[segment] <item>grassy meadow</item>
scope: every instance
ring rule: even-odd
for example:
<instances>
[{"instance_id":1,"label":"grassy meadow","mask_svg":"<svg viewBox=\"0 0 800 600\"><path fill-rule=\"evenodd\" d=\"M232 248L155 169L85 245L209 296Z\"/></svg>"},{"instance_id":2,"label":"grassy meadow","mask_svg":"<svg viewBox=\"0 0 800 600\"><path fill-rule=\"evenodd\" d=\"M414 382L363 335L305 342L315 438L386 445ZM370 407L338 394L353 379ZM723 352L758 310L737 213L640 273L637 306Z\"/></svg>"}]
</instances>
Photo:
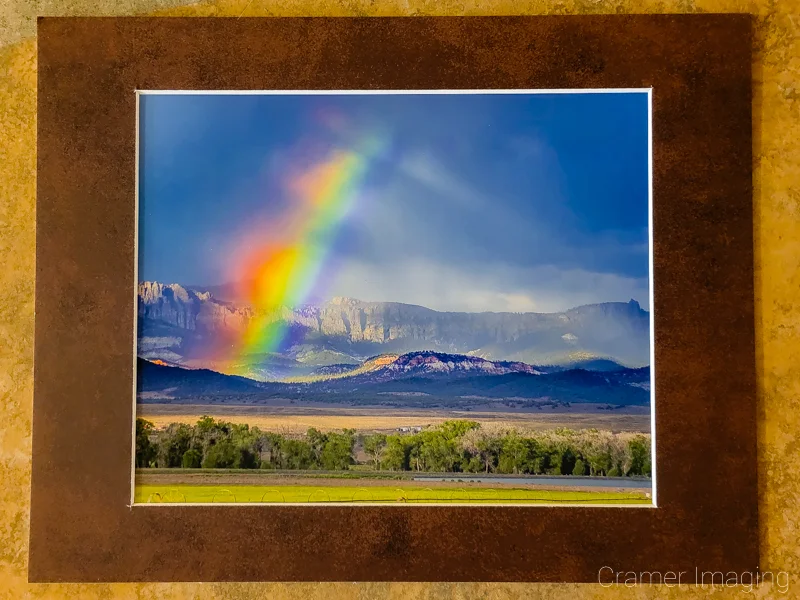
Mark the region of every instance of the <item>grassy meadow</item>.
<instances>
[{"instance_id":1,"label":"grassy meadow","mask_svg":"<svg viewBox=\"0 0 800 600\"><path fill-rule=\"evenodd\" d=\"M392 485L366 487L351 485L321 487L310 485L282 485L274 486L252 485L238 485L224 486L199 484L167 486L151 485L136 486L135 499L136 504L176 503L335 503L440 504L456 503L485 504L650 504L650 500L645 494L636 492L547 490L516 488L469 488L427 487Z\"/></svg>"}]
</instances>

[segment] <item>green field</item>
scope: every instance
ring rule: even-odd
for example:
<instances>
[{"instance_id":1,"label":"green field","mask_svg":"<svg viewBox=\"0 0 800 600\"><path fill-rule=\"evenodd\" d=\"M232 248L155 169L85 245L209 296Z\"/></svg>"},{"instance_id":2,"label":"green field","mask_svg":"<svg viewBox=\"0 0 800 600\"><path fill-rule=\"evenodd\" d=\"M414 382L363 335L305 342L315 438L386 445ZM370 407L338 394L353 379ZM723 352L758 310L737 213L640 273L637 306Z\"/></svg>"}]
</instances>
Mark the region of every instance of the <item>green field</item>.
<instances>
[{"instance_id":1,"label":"green field","mask_svg":"<svg viewBox=\"0 0 800 600\"><path fill-rule=\"evenodd\" d=\"M395 486L360 487L356 486L338 486L322 488L314 486L263 486L241 485L222 486L206 485L179 485L171 486L149 485L137 485L135 489L135 503L324 503L333 502L409 504L484 503L544 504L552 503L577 504L650 504L651 500L643 494L631 492L542 490L515 488L430 488Z\"/></svg>"}]
</instances>

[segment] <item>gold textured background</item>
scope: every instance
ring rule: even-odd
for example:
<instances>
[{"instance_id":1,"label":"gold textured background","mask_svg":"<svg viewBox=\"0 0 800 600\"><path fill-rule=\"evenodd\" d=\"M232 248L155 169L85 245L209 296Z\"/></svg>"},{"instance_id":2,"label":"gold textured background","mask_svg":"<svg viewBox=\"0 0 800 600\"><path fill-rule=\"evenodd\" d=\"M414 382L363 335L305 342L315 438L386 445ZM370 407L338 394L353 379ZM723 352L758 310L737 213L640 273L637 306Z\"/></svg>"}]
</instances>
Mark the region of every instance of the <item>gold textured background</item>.
<instances>
[{"instance_id":1,"label":"gold textured background","mask_svg":"<svg viewBox=\"0 0 800 600\"><path fill-rule=\"evenodd\" d=\"M466 599L535 598L582 600L597 598L664 598L705 596L710 590L654 587L604 589L596 585L548 584L376 584L372 583L276 584L162 584L28 585L27 566L30 478L35 254L36 16L115 15L149 14L195 16L301 16L476 15L674 12L747 12L757 15L754 55L754 127L757 332L759 383L759 460L762 569L792 573L787 596L765 584L753 595L762 598L800 597L800 268L800 4L800 0L551 0L223 0L186 4L186 0L0 0L0 599L35 598L135 599L188 598L246 598L322 600L387 598ZM746 598L739 589L729 589L714 595L718 598Z\"/></svg>"}]
</instances>

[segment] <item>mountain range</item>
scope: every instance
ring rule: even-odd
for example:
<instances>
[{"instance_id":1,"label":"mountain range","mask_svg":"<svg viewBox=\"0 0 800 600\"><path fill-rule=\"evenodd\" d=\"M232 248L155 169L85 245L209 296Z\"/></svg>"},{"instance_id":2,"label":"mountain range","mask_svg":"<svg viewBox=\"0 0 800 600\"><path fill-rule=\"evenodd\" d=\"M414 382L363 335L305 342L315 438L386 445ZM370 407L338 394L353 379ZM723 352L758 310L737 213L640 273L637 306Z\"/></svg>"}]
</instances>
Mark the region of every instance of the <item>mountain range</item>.
<instances>
[{"instance_id":1,"label":"mountain range","mask_svg":"<svg viewBox=\"0 0 800 600\"><path fill-rule=\"evenodd\" d=\"M397 355L387 354L369 358L358 365L334 365L319 367L309 374L276 382L266 382L218 373L207 369L190 369L166 365L161 361L138 360L138 401L162 403L218 403L267 405L276 401L304 402L401 407L467 409L477 406L489 407L540 408L547 406L565 406L574 403L606 404L610 406L648 406L650 399L650 367L631 369L621 367L603 372L557 367L535 367L522 362L490 361L476 357L424 351Z\"/></svg>"},{"instance_id":2,"label":"mountain range","mask_svg":"<svg viewBox=\"0 0 800 600\"><path fill-rule=\"evenodd\" d=\"M349 298L334 298L318 305L279 309L268 317L284 323L289 334L280 352L237 356L234 361L220 361L220 349L233 348L257 313L249 304L226 294L226 287L203 288L143 281L138 287L139 357L177 366L241 374L265 382L313 376L317 369L339 370L362 365L370 356L401 355L426 351L483 359L497 364L504 361L597 371L614 371L622 367L637 368L649 365L649 314L635 301L585 305L557 313L439 312L421 306L387 302L367 302Z\"/></svg>"}]
</instances>

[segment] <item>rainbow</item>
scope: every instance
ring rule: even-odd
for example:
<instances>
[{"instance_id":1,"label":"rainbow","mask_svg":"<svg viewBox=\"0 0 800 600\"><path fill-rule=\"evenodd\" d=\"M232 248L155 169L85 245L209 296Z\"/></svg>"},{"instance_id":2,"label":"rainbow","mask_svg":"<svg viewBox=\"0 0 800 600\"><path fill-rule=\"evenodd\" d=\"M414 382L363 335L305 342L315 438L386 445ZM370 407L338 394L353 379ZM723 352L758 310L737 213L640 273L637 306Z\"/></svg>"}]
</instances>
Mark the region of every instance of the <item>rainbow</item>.
<instances>
[{"instance_id":1,"label":"rainbow","mask_svg":"<svg viewBox=\"0 0 800 600\"><path fill-rule=\"evenodd\" d=\"M286 322L287 311L304 304L320 283L321 276L340 227L354 206L369 167L386 145L379 136L361 139L352 149L331 149L324 158L288 180L287 187L291 202L289 215L280 222L281 231L265 236L271 238L243 257L239 257L235 268L245 286L241 291L248 299L253 309L253 315L235 351L239 358L249 355L278 352L287 339L288 329Z\"/></svg>"}]
</instances>

